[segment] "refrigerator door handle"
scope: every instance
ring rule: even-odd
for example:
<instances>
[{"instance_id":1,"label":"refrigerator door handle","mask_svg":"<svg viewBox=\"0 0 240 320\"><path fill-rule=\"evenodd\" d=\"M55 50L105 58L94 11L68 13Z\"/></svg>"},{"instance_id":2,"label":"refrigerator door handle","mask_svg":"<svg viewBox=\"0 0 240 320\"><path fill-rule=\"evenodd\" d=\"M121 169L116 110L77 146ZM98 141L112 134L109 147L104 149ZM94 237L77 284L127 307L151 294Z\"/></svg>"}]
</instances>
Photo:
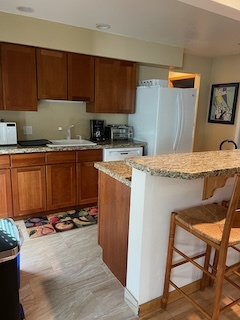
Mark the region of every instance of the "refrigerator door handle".
<instances>
[{"instance_id":1,"label":"refrigerator door handle","mask_svg":"<svg viewBox=\"0 0 240 320\"><path fill-rule=\"evenodd\" d=\"M183 121L182 116L183 118L182 101L180 103L180 98L178 94L177 96L177 119L176 132L173 147L174 152L176 152L177 149L179 144L182 130L182 125Z\"/></svg>"}]
</instances>

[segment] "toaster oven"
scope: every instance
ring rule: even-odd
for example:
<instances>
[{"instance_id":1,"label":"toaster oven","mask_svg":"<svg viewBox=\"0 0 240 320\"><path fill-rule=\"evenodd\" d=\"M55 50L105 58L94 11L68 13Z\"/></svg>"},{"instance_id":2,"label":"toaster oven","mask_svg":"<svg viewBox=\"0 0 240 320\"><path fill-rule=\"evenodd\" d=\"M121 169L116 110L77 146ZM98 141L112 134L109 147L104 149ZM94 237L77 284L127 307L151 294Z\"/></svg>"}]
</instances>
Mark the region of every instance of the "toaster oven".
<instances>
[{"instance_id":1,"label":"toaster oven","mask_svg":"<svg viewBox=\"0 0 240 320\"><path fill-rule=\"evenodd\" d=\"M125 125L107 125L105 128L105 135L107 140L132 140L133 138L133 127Z\"/></svg>"},{"instance_id":2,"label":"toaster oven","mask_svg":"<svg viewBox=\"0 0 240 320\"><path fill-rule=\"evenodd\" d=\"M0 122L0 145L16 145L17 143L17 134L16 123L14 122Z\"/></svg>"}]
</instances>

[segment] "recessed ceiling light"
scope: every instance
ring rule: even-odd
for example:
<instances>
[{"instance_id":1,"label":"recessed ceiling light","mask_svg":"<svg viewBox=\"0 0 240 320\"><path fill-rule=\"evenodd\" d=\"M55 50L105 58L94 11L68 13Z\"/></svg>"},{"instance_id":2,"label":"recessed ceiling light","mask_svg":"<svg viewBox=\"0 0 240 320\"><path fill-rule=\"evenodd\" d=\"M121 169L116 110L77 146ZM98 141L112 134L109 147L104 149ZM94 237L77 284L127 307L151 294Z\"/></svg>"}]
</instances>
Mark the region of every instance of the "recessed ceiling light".
<instances>
[{"instance_id":1,"label":"recessed ceiling light","mask_svg":"<svg viewBox=\"0 0 240 320\"><path fill-rule=\"evenodd\" d=\"M30 7L23 6L19 6L18 8L17 6L17 10L21 12L28 13L33 13L34 11L34 9Z\"/></svg>"},{"instance_id":2,"label":"recessed ceiling light","mask_svg":"<svg viewBox=\"0 0 240 320\"><path fill-rule=\"evenodd\" d=\"M96 24L96 28L102 30L106 30L110 28L110 25L109 24L105 24L101 23L102 24Z\"/></svg>"}]
</instances>

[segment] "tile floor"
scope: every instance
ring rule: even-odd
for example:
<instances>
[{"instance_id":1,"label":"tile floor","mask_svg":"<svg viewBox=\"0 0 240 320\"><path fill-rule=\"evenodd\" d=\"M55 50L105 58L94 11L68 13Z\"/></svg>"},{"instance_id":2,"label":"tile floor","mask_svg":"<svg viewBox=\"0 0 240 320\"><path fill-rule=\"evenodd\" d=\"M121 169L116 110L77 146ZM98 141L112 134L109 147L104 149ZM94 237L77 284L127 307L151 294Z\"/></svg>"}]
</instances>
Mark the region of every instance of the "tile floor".
<instances>
[{"instance_id":1,"label":"tile floor","mask_svg":"<svg viewBox=\"0 0 240 320\"><path fill-rule=\"evenodd\" d=\"M184 299L182 299L170 304L165 312L161 311L153 315L140 319L134 315L132 311L124 301L124 291L123 287L101 260L101 249L97 244L97 225L89 226L80 230L76 229L51 235L41 237L34 239L29 239L23 221L16 221L23 233L24 239L20 254L21 264L21 276L20 299L24 309L26 320L131 320L135 319L142 320L181 320L185 319L190 320L201 320L206 319ZM219 320L235 320L240 319L240 305L236 305L233 309L220 317ZM208 308L209 295L212 294L206 290L202 292L195 293L197 299L202 299Z\"/></svg>"},{"instance_id":2,"label":"tile floor","mask_svg":"<svg viewBox=\"0 0 240 320\"><path fill-rule=\"evenodd\" d=\"M95 319L104 320L108 320L112 319L117 320L136 318L132 311L124 301L124 291L122 286L101 260L101 249L97 244L97 225L89 226L80 230L76 229L51 235L41 237L34 239L29 239L23 221L16 221L24 234L24 242L21 249L20 257L21 275L20 300L23 306L26 320L90 320Z\"/></svg>"}]
</instances>

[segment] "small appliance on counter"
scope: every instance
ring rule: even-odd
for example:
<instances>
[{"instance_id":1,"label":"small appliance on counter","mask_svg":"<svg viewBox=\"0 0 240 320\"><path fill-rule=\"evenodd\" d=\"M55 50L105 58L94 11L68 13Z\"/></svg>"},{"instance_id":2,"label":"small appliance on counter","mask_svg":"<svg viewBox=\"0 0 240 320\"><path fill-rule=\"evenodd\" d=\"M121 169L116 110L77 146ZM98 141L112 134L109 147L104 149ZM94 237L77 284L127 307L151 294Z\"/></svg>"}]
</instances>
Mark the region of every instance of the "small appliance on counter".
<instances>
[{"instance_id":1,"label":"small appliance on counter","mask_svg":"<svg viewBox=\"0 0 240 320\"><path fill-rule=\"evenodd\" d=\"M90 125L91 141L96 142L106 141L105 140L104 123L104 121L102 120L90 120Z\"/></svg>"},{"instance_id":2,"label":"small appliance on counter","mask_svg":"<svg viewBox=\"0 0 240 320\"><path fill-rule=\"evenodd\" d=\"M105 131L106 139L111 140L132 140L133 138L133 128L132 126L122 125L107 125L105 129Z\"/></svg>"},{"instance_id":3,"label":"small appliance on counter","mask_svg":"<svg viewBox=\"0 0 240 320\"><path fill-rule=\"evenodd\" d=\"M16 145L17 143L17 132L16 123L14 122L0 122L0 145L5 145L3 146L12 145Z\"/></svg>"}]
</instances>

